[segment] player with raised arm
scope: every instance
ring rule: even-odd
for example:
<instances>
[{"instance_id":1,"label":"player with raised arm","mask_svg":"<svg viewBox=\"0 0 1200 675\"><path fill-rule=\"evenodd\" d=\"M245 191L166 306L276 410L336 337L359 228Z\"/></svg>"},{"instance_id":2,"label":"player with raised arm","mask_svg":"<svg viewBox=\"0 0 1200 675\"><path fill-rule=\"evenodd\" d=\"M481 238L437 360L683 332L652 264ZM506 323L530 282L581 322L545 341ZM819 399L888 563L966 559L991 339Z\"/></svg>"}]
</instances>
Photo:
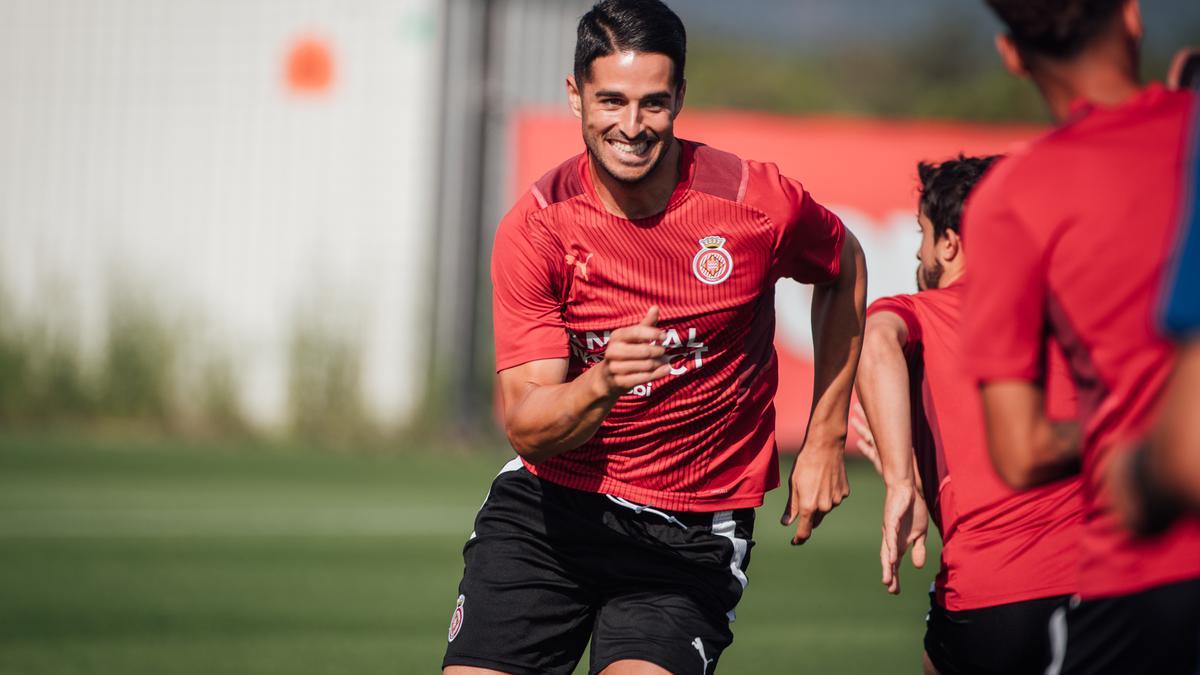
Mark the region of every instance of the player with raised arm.
<instances>
[{"instance_id":1,"label":"player with raised arm","mask_svg":"<svg viewBox=\"0 0 1200 675\"><path fill-rule=\"evenodd\" d=\"M815 388L808 433L791 475L786 523L795 523L797 544L848 494L843 458L849 399L861 343L866 281L862 249L840 220L775 167L674 137L673 123L684 101L685 30L677 16L658 0L602 0L580 20L573 75L566 80L570 107L581 121L586 152L568 160L535 183L499 225L492 258L496 354L506 433L519 456L495 479L464 551L465 566L443 663L444 672L571 673L591 638L590 673L711 673L732 638L729 623L745 586L755 508L779 480L773 399L777 385L773 305L775 281L783 277L814 285Z\"/></svg>"},{"instance_id":2,"label":"player with raised arm","mask_svg":"<svg viewBox=\"0 0 1200 675\"><path fill-rule=\"evenodd\" d=\"M936 165L920 164L919 222L922 238L918 256L924 291L879 299L869 307L857 388L876 447L886 490L880 555L884 582L892 593L900 592L898 565L908 545L922 546L924 512L931 513L943 539L940 570L935 581L925 638L926 672L1010 675L1043 673L1050 660L1049 617L1076 589L1081 500L1079 479L1069 479L1020 494L1003 484L991 466L975 382L960 367L959 337L967 257L960 234L961 209L972 187L997 158L958 157ZM1074 414L1073 390L1060 354L1056 354L1057 366L1052 372L1050 415L1067 419ZM914 562L922 562L924 550L913 550ZM919 474L913 474L914 450ZM917 494L917 475L924 495Z\"/></svg>"},{"instance_id":3,"label":"player with raised arm","mask_svg":"<svg viewBox=\"0 0 1200 675\"><path fill-rule=\"evenodd\" d=\"M1185 193L1183 176L1200 113L1195 92L1171 92L1159 84L1141 85L1138 75L1141 17L1137 0L987 0L1008 29L996 42L1007 69L1033 79L1059 126L998 165L978 187L965 213L964 234L972 256L964 318L964 362L979 382L992 458L1000 474L1013 486L1030 487L1082 468L1084 507L1079 603L1053 622L1056 658L1049 673L1194 674L1200 664L1200 517L1185 517L1158 536L1139 540L1121 524L1105 472L1153 423L1176 359L1176 347L1154 327L1165 270L1178 237ZM1045 336L1049 334L1062 344L1079 394L1080 426L1054 425L1044 413Z\"/></svg>"}]
</instances>

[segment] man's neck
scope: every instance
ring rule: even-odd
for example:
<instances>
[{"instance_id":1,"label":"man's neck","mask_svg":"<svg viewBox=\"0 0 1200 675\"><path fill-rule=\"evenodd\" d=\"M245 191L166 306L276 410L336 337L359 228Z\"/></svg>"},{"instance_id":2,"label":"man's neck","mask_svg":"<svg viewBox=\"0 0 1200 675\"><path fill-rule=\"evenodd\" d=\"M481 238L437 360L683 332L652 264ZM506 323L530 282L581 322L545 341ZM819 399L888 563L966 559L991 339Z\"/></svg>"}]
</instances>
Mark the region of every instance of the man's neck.
<instances>
[{"instance_id":1,"label":"man's neck","mask_svg":"<svg viewBox=\"0 0 1200 675\"><path fill-rule=\"evenodd\" d=\"M956 265L952 266L944 266L942 274L938 281L937 289L942 289L946 288L962 280L965 273L965 265Z\"/></svg>"},{"instance_id":2,"label":"man's neck","mask_svg":"<svg viewBox=\"0 0 1200 675\"><path fill-rule=\"evenodd\" d=\"M658 164L646 178L634 184L623 183L617 180L601 167L597 167L596 159L589 154L589 169L594 187L601 202L610 213L626 219L638 219L653 216L665 210L679 180L682 145L676 138Z\"/></svg>"},{"instance_id":3,"label":"man's neck","mask_svg":"<svg viewBox=\"0 0 1200 675\"><path fill-rule=\"evenodd\" d=\"M1034 79L1047 102L1053 116L1060 123L1070 117L1072 104L1080 99L1102 107L1116 107L1135 97L1142 88L1136 72L1136 66L1126 58L1115 57L1111 54L1096 53L1084 55L1070 63L1047 63L1039 67Z\"/></svg>"}]
</instances>

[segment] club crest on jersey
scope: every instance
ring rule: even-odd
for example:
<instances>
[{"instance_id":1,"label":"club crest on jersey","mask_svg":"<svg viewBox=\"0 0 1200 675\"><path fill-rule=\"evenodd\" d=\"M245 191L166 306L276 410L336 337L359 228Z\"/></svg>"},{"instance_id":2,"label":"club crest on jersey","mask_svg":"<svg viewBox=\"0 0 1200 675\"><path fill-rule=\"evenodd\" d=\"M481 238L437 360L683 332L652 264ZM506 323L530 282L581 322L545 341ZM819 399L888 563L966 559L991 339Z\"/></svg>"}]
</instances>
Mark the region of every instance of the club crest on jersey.
<instances>
[{"instance_id":1,"label":"club crest on jersey","mask_svg":"<svg viewBox=\"0 0 1200 675\"><path fill-rule=\"evenodd\" d=\"M451 618L448 634L448 642L453 642L458 635L462 627L464 619L464 609L465 595L458 595L456 606Z\"/></svg>"},{"instance_id":2,"label":"club crest on jersey","mask_svg":"<svg viewBox=\"0 0 1200 675\"><path fill-rule=\"evenodd\" d=\"M700 249L695 255L692 261L692 270L697 279L706 284L713 285L724 282L731 274L733 267L733 257L724 247L726 239L719 236L707 236L699 240Z\"/></svg>"}]
</instances>

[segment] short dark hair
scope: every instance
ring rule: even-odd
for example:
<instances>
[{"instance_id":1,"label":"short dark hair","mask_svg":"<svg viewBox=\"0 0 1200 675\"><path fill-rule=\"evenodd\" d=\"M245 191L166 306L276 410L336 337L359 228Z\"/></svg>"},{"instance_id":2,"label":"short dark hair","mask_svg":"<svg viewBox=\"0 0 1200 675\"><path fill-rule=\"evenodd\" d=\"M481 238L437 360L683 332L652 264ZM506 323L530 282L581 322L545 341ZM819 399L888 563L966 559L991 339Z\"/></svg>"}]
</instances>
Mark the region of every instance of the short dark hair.
<instances>
[{"instance_id":1,"label":"short dark hair","mask_svg":"<svg viewBox=\"0 0 1200 675\"><path fill-rule=\"evenodd\" d=\"M1074 56L1103 31L1126 0L986 0L991 9L1005 25L1010 36L1018 47L1024 51L1057 59L1066 59Z\"/></svg>"},{"instance_id":2,"label":"short dark hair","mask_svg":"<svg viewBox=\"0 0 1200 675\"><path fill-rule=\"evenodd\" d=\"M963 206L972 189L1000 156L969 157L961 154L957 157L938 164L918 162L918 175L920 183L919 209L933 224L935 239L940 239L950 230L960 234Z\"/></svg>"},{"instance_id":3,"label":"short dark hair","mask_svg":"<svg viewBox=\"0 0 1200 675\"><path fill-rule=\"evenodd\" d=\"M663 54L671 59L673 66L673 80L677 89L683 80L686 55L686 33L682 22L677 15L660 0L600 0L579 20L574 61L574 74L579 88L589 78L591 62L598 58L622 51Z\"/></svg>"}]
</instances>

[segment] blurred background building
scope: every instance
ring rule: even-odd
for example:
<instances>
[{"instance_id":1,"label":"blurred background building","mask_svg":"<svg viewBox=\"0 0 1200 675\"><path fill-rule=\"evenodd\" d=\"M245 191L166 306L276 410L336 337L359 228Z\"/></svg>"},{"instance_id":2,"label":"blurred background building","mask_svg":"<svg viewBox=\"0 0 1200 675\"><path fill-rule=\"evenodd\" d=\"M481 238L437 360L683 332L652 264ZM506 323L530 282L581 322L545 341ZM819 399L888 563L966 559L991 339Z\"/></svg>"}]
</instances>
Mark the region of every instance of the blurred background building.
<instances>
[{"instance_id":1,"label":"blurred background building","mask_svg":"<svg viewBox=\"0 0 1200 675\"><path fill-rule=\"evenodd\" d=\"M213 2L5 0L0 12L0 425L62 420L149 424L184 432L260 431L332 438L378 435L425 426L467 436L489 427L492 377L487 262L493 228L520 189L581 146L564 104L563 78L570 68L576 20L590 3L574 0L220 0ZM913 161L962 151L999 152L1033 133L1044 116L1028 86L1002 73L989 45L995 25L981 3L935 0L922 3L680 0L674 4L690 31L688 107L680 121L682 134L759 159L776 160L846 218L868 245L875 295L911 289ZM807 410L806 388L807 295L800 287L780 288L780 335L786 404ZM1159 76L1174 48L1200 39L1200 4L1147 0L1148 75Z\"/></svg>"}]
</instances>

